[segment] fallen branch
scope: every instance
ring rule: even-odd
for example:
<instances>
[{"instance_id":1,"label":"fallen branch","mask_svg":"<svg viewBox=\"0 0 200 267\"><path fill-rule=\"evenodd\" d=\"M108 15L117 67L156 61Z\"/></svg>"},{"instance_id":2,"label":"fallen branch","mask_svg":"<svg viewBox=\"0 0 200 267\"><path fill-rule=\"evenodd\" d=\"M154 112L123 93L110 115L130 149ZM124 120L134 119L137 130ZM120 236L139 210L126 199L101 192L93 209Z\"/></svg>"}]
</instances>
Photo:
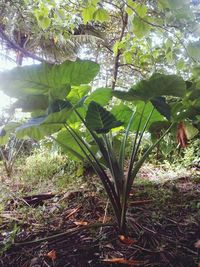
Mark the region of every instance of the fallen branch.
<instances>
[{"instance_id":1,"label":"fallen branch","mask_svg":"<svg viewBox=\"0 0 200 267\"><path fill-rule=\"evenodd\" d=\"M34 206L42 204L44 200L47 200L52 198L56 196L55 194L49 193L44 193L46 194L41 194L29 196L25 196L17 199L20 201L21 201L30 206ZM12 205L15 201L13 198L10 202Z\"/></svg>"},{"instance_id":2,"label":"fallen branch","mask_svg":"<svg viewBox=\"0 0 200 267\"><path fill-rule=\"evenodd\" d=\"M154 200L136 200L138 201L133 201L129 203L132 205L139 205L148 204L152 202Z\"/></svg>"},{"instance_id":3,"label":"fallen branch","mask_svg":"<svg viewBox=\"0 0 200 267\"><path fill-rule=\"evenodd\" d=\"M105 224L97 223L92 225L87 225L80 227L73 228L61 233L54 235L46 237L31 241L23 242L14 242L13 245L16 246L21 246L35 244L40 243L45 241L49 241L62 237L77 233L77 232L88 229L93 228L93 229L95 228L111 226L114 226L114 224L110 223Z\"/></svg>"}]
</instances>

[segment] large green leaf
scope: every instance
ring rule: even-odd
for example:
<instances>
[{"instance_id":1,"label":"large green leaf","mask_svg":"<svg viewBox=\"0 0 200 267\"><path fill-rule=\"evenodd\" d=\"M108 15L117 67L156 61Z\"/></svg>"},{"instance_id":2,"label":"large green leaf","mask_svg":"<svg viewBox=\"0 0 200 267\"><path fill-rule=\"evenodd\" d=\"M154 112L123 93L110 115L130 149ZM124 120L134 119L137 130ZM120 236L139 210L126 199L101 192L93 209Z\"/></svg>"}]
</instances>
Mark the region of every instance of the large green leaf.
<instances>
[{"instance_id":1,"label":"large green leaf","mask_svg":"<svg viewBox=\"0 0 200 267\"><path fill-rule=\"evenodd\" d=\"M58 100L53 101L48 107L47 113L49 114L61 111L66 108L70 110L72 108L72 104L68 101L62 100L56 99Z\"/></svg>"},{"instance_id":2,"label":"large green leaf","mask_svg":"<svg viewBox=\"0 0 200 267\"><path fill-rule=\"evenodd\" d=\"M94 14L96 10L97 9L93 6L89 6L85 8L84 8L82 12L82 17L85 24L91 20L93 19Z\"/></svg>"},{"instance_id":3,"label":"large green leaf","mask_svg":"<svg viewBox=\"0 0 200 267\"><path fill-rule=\"evenodd\" d=\"M192 9L191 9L189 5L184 5L186 6L181 6L183 7L175 10L173 11L175 12L173 12L176 19L183 22L195 21L195 16Z\"/></svg>"},{"instance_id":4,"label":"large green leaf","mask_svg":"<svg viewBox=\"0 0 200 267\"><path fill-rule=\"evenodd\" d=\"M93 102L90 102L86 116L86 123L89 129L90 129L97 132L98 133L105 133L109 132L112 128L115 128L122 125L123 124L119 121L117 121L113 114L108 111L96 102L92 101Z\"/></svg>"},{"instance_id":5,"label":"large green leaf","mask_svg":"<svg viewBox=\"0 0 200 267\"><path fill-rule=\"evenodd\" d=\"M188 122L184 122L184 126L187 138L189 140L195 137L199 132L199 130L190 123Z\"/></svg>"},{"instance_id":6,"label":"large green leaf","mask_svg":"<svg viewBox=\"0 0 200 267\"><path fill-rule=\"evenodd\" d=\"M40 110L46 110L49 104L49 100L47 95L25 95L25 96L21 98L14 103L13 107L17 108L21 108L23 112L30 112Z\"/></svg>"},{"instance_id":7,"label":"large green leaf","mask_svg":"<svg viewBox=\"0 0 200 267\"><path fill-rule=\"evenodd\" d=\"M136 101L138 102L134 102L134 105L133 110L124 104L122 103L113 107L112 112L116 119L122 122L126 128L128 124L132 115L134 108L136 111L133 120L132 126L130 127L131 131L133 131L137 130L137 129L142 111L143 110L144 104L142 101ZM151 103L147 103L145 109L143 116L143 118L141 124L141 130L144 126L145 122L147 119L150 113L153 108L153 106ZM153 121L161 121L164 119L162 115L156 110L154 110L154 111L149 122L149 127ZM148 131L148 126L147 129Z\"/></svg>"},{"instance_id":8,"label":"large green leaf","mask_svg":"<svg viewBox=\"0 0 200 267\"><path fill-rule=\"evenodd\" d=\"M171 106L171 110L172 116L175 121L181 121L185 119L189 119L194 120L199 114L200 116L200 105L198 106L194 105L196 106L190 105L192 106L187 107L182 103L178 102L180 103L173 103Z\"/></svg>"},{"instance_id":9,"label":"large green leaf","mask_svg":"<svg viewBox=\"0 0 200 267\"><path fill-rule=\"evenodd\" d=\"M66 61L59 65L53 65L45 63L43 64L33 65L15 68L9 71L4 72L0 74L0 80L1 82L0 89L4 91L8 95L14 97L20 97L25 95L36 95L41 94L50 95L54 98L58 98L62 99L69 93L73 85L87 84L95 77L99 70L99 65L93 62L85 60L78 60L74 62L70 61Z\"/></svg>"},{"instance_id":10,"label":"large green leaf","mask_svg":"<svg viewBox=\"0 0 200 267\"><path fill-rule=\"evenodd\" d=\"M174 75L167 75L156 73L155 73L150 79L141 81L135 85L128 91L117 91L117 90L113 92L114 96L115 96L121 99L129 101L138 100L148 101L160 96L172 96L181 97L185 94L186 90L186 85L184 81L181 77Z\"/></svg>"},{"instance_id":11,"label":"large green leaf","mask_svg":"<svg viewBox=\"0 0 200 267\"><path fill-rule=\"evenodd\" d=\"M53 70L55 78L57 77L62 79L61 80L62 84L78 85L83 84L87 84L92 81L99 71L100 68L98 64L94 62L87 60L78 60L74 62L70 61L67 61L60 65L54 65L54 70Z\"/></svg>"},{"instance_id":12,"label":"large green leaf","mask_svg":"<svg viewBox=\"0 0 200 267\"><path fill-rule=\"evenodd\" d=\"M0 131L0 145L4 145L7 144L8 140L9 140L9 136L3 128L1 128Z\"/></svg>"},{"instance_id":13,"label":"large green leaf","mask_svg":"<svg viewBox=\"0 0 200 267\"><path fill-rule=\"evenodd\" d=\"M193 59L198 61L199 59L200 61L200 42L198 41L194 42L190 42L187 47L187 49L189 56L193 58Z\"/></svg>"},{"instance_id":14,"label":"large green leaf","mask_svg":"<svg viewBox=\"0 0 200 267\"><path fill-rule=\"evenodd\" d=\"M27 136L34 139L39 140L43 138L44 138L45 135L54 133L55 132L59 130L60 130L61 126L60 125L44 124L44 122L47 116L40 116L42 117L33 118L29 119L26 123L22 124L21 126L16 129L16 134L18 138L22 138Z\"/></svg>"},{"instance_id":15,"label":"large green leaf","mask_svg":"<svg viewBox=\"0 0 200 267\"><path fill-rule=\"evenodd\" d=\"M131 108L130 108L126 105L122 103L118 104L120 105L114 105L114 106L111 111L113 115L114 115L116 119L122 122L123 122L123 126L126 128L127 127L133 112Z\"/></svg>"},{"instance_id":16,"label":"large green leaf","mask_svg":"<svg viewBox=\"0 0 200 267\"><path fill-rule=\"evenodd\" d=\"M197 102L195 101L200 99L200 89L193 89L190 93L188 97L189 100Z\"/></svg>"},{"instance_id":17,"label":"large green leaf","mask_svg":"<svg viewBox=\"0 0 200 267\"><path fill-rule=\"evenodd\" d=\"M85 156L80 147L72 136L69 132L70 131L65 130L61 130L58 134L56 138L57 142L58 142L62 149L65 153L69 153L73 158L73 159L78 160L76 159L82 160L86 157ZM79 134L81 137L81 133L79 132L76 133Z\"/></svg>"},{"instance_id":18,"label":"large green leaf","mask_svg":"<svg viewBox=\"0 0 200 267\"><path fill-rule=\"evenodd\" d=\"M152 123L149 128L149 132L154 135L158 138L159 138L162 132L163 131L167 130L169 128L170 124L170 122L168 121L156 121L152 122Z\"/></svg>"},{"instance_id":19,"label":"large green leaf","mask_svg":"<svg viewBox=\"0 0 200 267\"><path fill-rule=\"evenodd\" d=\"M134 18L132 22L132 27L131 27L134 34L139 38L141 38L147 34L148 34L151 29L151 26L142 19L140 17L136 16L134 16ZM143 18L148 21L148 18L146 17L147 18Z\"/></svg>"},{"instance_id":20,"label":"large green leaf","mask_svg":"<svg viewBox=\"0 0 200 267\"><path fill-rule=\"evenodd\" d=\"M79 86L72 86L71 90L67 97L68 100L74 105L76 104L89 92L91 88L91 86L87 85L81 85Z\"/></svg>"},{"instance_id":21,"label":"large green leaf","mask_svg":"<svg viewBox=\"0 0 200 267\"><path fill-rule=\"evenodd\" d=\"M94 16L94 20L96 21L103 22L109 20L109 16L108 12L104 9L103 8L99 8L95 11Z\"/></svg>"},{"instance_id":22,"label":"large green leaf","mask_svg":"<svg viewBox=\"0 0 200 267\"><path fill-rule=\"evenodd\" d=\"M20 126L20 123L14 122L9 122L8 124L4 125L1 127L0 128L0 145L4 145L9 141L10 135L10 134L14 133L16 128Z\"/></svg>"},{"instance_id":23,"label":"large green leaf","mask_svg":"<svg viewBox=\"0 0 200 267\"><path fill-rule=\"evenodd\" d=\"M170 120L171 116L171 112L170 107L166 102L166 99L163 97L157 97L153 99L152 98L151 102L153 105L161 115L163 115L166 119Z\"/></svg>"},{"instance_id":24,"label":"large green leaf","mask_svg":"<svg viewBox=\"0 0 200 267\"><path fill-rule=\"evenodd\" d=\"M141 116L144 104L143 102L139 101L136 104L136 114L135 114L133 123L132 128L134 130L136 130ZM141 129L143 128L147 119L148 118L151 111L153 107L154 106L150 103L147 103L143 114L143 118L141 124ZM162 121L164 119L162 115L156 110L154 110L154 111L149 122L147 129L147 131L152 122L157 121Z\"/></svg>"},{"instance_id":25,"label":"large green leaf","mask_svg":"<svg viewBox=\"0 0 200 267\"><path fill-rule=\"evenodd\" d=\"M42 138L46 135L48 135L56 132L60 130L66 122L67 120L70 116L73 110L73 108L67 101L65 107L63 102L63 109L59 110L57 110L57 106L56 105L54 106L55 110L51 109L52 113L50 113L47 115L35 118L30 119L25 123L16 129L17 135L19 137L29 136L30 137L38 140Z\"/></svg>"},{"instance_id":26,"label":"large green leaf","mask_svg":"<svg viewBox=\"0 0 200 267\"><path fill-rule=\"evenodd\" d=\"M158 4L164 9L168 8L171 9L179 9L183 7L185 5L189 4L190 2L190 0L158 0Z\"/></svg>"},{"instance_id":27,"label":"large green leaf","mask_svg":"<svg viewBox=\"0 0 200 267\"><path fill-rule=\"evenodd\" d=\"M88 104L92 101L94 101L99 104L103 106L107 105L112 96L112 92L111 88L99 88L97 89L90 94L86 100L85 103Z\"/></svg>"}]
</instances>

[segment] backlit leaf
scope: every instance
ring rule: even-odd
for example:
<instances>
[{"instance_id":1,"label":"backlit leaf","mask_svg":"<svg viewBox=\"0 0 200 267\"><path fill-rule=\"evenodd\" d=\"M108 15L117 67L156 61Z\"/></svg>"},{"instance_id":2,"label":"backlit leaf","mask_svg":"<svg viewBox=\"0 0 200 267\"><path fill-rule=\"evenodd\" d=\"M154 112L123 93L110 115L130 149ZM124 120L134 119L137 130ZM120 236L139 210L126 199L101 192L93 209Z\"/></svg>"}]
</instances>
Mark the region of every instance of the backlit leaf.
<instances>
[{"instance_id":1,"label":"backlit leaf","mask_svg":"<svg viewBox=\"0 0 200 267\"><path fill-rule=\"evenodd\" d=\"M140 38L144 37L148 32L149 34L149 32L151 28L149 24L143 21L140 17L136 16L134 16L134 18L132 22L132 30L135 35L139 38Z\"/></svg>"},{"instance_id":2,"label":"backlit leaf","mask_svg":"<svg viewBox=\"0 0 200 267\"><path fill-rule=\"evenodd\" d=\"M158 4L164 9L168 8L171 9L179 9L185 5L189 4L191 2L188 0L158 0Z\"/></svg>"},{"instance_id":3,"label":"backlit leaf","mask_svg":"<svg viewBox=\"0 0 200 267\"><path fill-rule=\"evenodd\" d=\"M129 121L134 109L136 110L131 128L130 127L131 131L133 131L137 130L137 129L141 114L144 104L142 101L136 101L138 102L134 102L134 106L133 110L129 108L129 107L122 103L114 106L111 112L112 112L116 119L122 122L123 122L124 127L127 127ZM143 119L141 125L141 129L143 128L144 124L150 113L153 107L154 106L150 103L147 103L146 106L143 116ZM153 121L161 121L163 120L163 116L156 110L154 110L154 111L151 118L149 122L149 127Z\"/></svg>"},{"instance_id":4,"label":"backlit leaf","mask_svg":"<svg viewBox=\"0 0 200 267\"><path fill-rule=\"evenodd\" d=\"M58 134L56 138L56 139L58 143L61 147L63 152L64 152L70 155L71 158L75 160L79 159L80 160L84 160L85 156L81 149L70 133L65 129L66 130L61 130ZM76 130L76 131L79 135L81 133Z\"/></svg>"},{"instance_id":5,"label":"backlit leaf","mask_svg":"<svg viewBox=\"0 0 200 267\"><path fill-rule=\"evenodd\" d=\"M144 266L145 262L143 261L135 260L131 260L133 259L129 260L124 258L113 258L111 259L104 259L102 260L103 262L111 264L112 263L119 264L123 264L131 266Z\"/></svg>"},{"instance_id":6,"label":"backlit leaf","mask_svg":"<svg viewBox=\"0 0 200 267\"><path fill-rule=\"evenodd\" d=\"M16 129L17 135L17 136L21 138L21 137L28 136L37 140L39 140L45 136L46 135L52 134L60 130L63 126L63 125L70 116L73 110L73 107L66 102L66 106L65 107L64 105L62 110L57 110L57 106L53 106L54 110L53 111L51 107L51 112L53 112L47 115L35 118L30 119L25 123Z\"/></svg>"},{"instance_id":7,"label":"backlit leaf","mask_svg":"<svg viewBox=\"0 0 200 267\"><path fill-rule=\"evenodd\" d=\"M90 21L93 20L94 12L95 14L96 8L94 6L91 6L84 8L82 12L82 14L83 20L85 24Z\"/></svg>"},{"instance_id":8,"label":"backlit leaf","mask_svg":"<svg viewBox=\"0 0 200 267\"><path fill-rule=\"evenodd\" d=\"M147 12L147 6L146 5L142 5L141 4L137 5L137 7L135 9L138 15L142 18L146 16Z\"/></svg>"},{"instance_id":9,"label":"backlit leaf","mask_svg":"<svg viewBox=\"0 0 200 267\"><path fill-rule=\"evenodd\" d=\"M189 43L188 47L187 45L187 50L190 56L191 57L195 60L200 60L200 43L198 40L197 42Z\"/></svg>"},{"instance_id":10,"label":"backlit leaf","mask_svg":"<svg viewBox=\"0 0 200 267\"><path fill-rule=\"evenodd\" d=\"M108 20L109 19L109 15L107 11L106 10L102 8L98 8L95 12L94 15L94 19L95 21L104 22Z\"/></svg>"},{"instance_id":11,"label":"backlit leaf","mask_svg":"<svg viewBox=\"0 0 200 267\"><path fill-rule=\"evenodd\" d=\"M131 51L126 51L123 53L123 57L126 64L131 64L133 59L132 60L132 56L133 56Z\"/></svg>"},{"instance_id":12,"label":"backlit leaf","mask_svg":"<svg viewBox=\"0 0 200 267\"><path fill-rule=\"evenodd\" d=\"M79 86L74 86L72 87L70 92L67 97L67 98L71 103L75 105L76 104L90 91L91 87L92 86L86 85L81 85Z\"/></svg>"},{"instance_id":13,"label":"backlit leaf","mask_svg":"<svg viewBox=\"0 0 200 267\"><path fill-rule=\"evenodd\" d=\"M99 104L103 106L107 105L112 96L112 92L111 88L98 88L90 94L85 101L85 104L89 104L92 101L94 101Z\"/></svg>"},{"instance_id":14,"label":"backlit leaf","mask_svg":"<svg viewBox=\"0 0 200 267\"><path fill-rule=\"evenodd\" d=\"M95 77L99 70L99 65L93 62L86 60L78 60L74 62L70 61L66 61L59 65L52 65L47 63L14 68L14 69L0 73L0 89L4 91L8 95L12 97L24 97L24 95L39 95L41 94L49 96L49 95L53 98L58 98L63 99L70 91L72 86L77 86L83 84L87 84Z\"/></svg>"},{"instance_id":15,"label":"backlit leaf","mask_svg":"<svg viewBox=\"0 0 200 267\"><path fill-rule=\"evenodd\" d=\"M151 78L147 80L143 80L138 83L132 87L129 91L120 91L114 90L113 95L121 99L129 101L132 101L136 99L147 101L159 96L175 96L180 97L184 95L186 89L186 85L184 81L181 77L174 75L166 75L157 73L151 76Z\"/></svg>"},{"instance_id":16,"label":"backlit leaf","mask_svg":"<svg viewBox=\"0 0 200 267\"><path fill-rule=\"evenodd\" d=\"M17 108L21 108L23 112L30 112L40 110L46 110L48 106L49 102L48 96L44 95L25 95L25 96L21 98L14 103L13 107Z\"/></svg>"},{"instance_id":17,"label":"backlit leaf","mask_svg":"<svg viewBox=\"0 0 200 267\"><path fill-rule=\"evenodd\" d=\"M195 137L199 132L199 130L190 123L188 122L184 122L185 132L188 140L189 140Z\"/></svg>"}]
</instances>

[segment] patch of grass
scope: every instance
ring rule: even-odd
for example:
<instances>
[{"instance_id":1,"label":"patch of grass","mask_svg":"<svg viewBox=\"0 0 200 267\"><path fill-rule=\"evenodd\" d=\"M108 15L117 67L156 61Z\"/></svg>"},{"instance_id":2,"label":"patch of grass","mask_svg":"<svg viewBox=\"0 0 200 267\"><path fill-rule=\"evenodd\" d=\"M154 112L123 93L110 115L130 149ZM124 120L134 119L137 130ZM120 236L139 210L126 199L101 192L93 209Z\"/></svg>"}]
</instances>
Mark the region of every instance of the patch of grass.
<instances>
[{"instance_id":1,"label":"patch of grass","mask_svg":"<svg viewBox=\"0 0 200 267\"><path fill-rule=\"evenodd\" d=\"M32 155L18 158L14 167L13 175L9 178L7 177L3 167L3 165L0 171L0 176L2 183L0 186L0 191L5 186L10 192L16 196L23 196L26 194L30 195L43 193L48 192L54 192L54 193L66 191L70 189L75 188L76 190L82 186L82 184L87 182L87 179L83 180L84 172L84 168L82 163L78 163L71 160L65 155L58 153L53 153L49 149L45 148L46 149L38 149L33 151Z\"/></svg>"},{"instance_id":2,"label":"patch of grass","mask_svg":"<svg viewBox=\"0 0 200 267\"><path fill-rule=\"evenodd\" d=\"M55 174L61 171L67 163L66 159L67 158L63 156L58 154L54 155L50 154L48 150L44 150L39 153L37 152L25 159L25 164L23 167L23 175L22 179L26 181L29 180L33 182L43 181L44 179L48 179L52 178Z\"/></svg>"},{"instance_id":3,"label":"patch of grass","mask_svg":"<svg viewBox=\"0 0 200 267\"><path fill-rule=\"evenodd\" d=\"M64 155L58 154L59 153L53 154L49 152L51 151L45 150L39 151L37 150L30 156L24 159L24 164L20 163L18 168L17 175L19 180L27 186L25 187L31 187L31 193L45 192L50 191L54 191L54 192L62 190L66 190L67 187L72 185L81 180L80 175L77 174L78 170L78 165L81 169L81 163L79 165Z\"/></svg>"}]
</instances>

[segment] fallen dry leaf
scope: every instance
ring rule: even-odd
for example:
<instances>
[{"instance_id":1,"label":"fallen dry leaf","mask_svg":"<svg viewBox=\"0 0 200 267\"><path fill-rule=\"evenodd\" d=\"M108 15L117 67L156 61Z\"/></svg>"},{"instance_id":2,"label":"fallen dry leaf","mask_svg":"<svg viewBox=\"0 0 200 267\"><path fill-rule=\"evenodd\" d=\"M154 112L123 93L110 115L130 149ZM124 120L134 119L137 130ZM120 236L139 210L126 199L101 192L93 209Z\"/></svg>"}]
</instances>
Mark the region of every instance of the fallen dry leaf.
<instances>
[{"instance_id":1,"label":"fallen dry leaf","mask_svg":"<svg viewBox=\"0 0 200 267\"><path fill-rule=\"evenodd\" d=\"M200 249L200 240L199 240L195 242L194 247L198 249Z\"/></svg>"},{"instance_id":2,"label":"fallen dry leaf","mask_svg":"<svg viewBox=\"0 0 200 267\"><path fill-rule=\"evenodd\" d=\"M177 141L181 148L186 148L186 147L188 143L188 139L185 126L183 122L181 122L178 124L177 131Z\"/></svg>"},{"instance_id":3,"label":"fallen dry leaf","mask_svg":"<svg viewBox=\"0 0 200 267\"><path fill-rule=\"evenodd\" d=\"M52 260L53 262L56 258L56 251L54 250L50 250L52 251L48 252L46 256Z\"/></svg>"},{"instance_id":4,"label":"fallen dry leaf","mask_svg":"<svg viewBox=\"0 0 200 267\"><path fill-rule=\"evenodd\" d=\"M78 207L74 209L64 218L67 219L73 215L78 211L80 210L80 207Z\"/></svg>"},{"instance_id":5,"label":"fallen dry leaf","mask_svg":"<svg viewBox=\"0 0 200 267\"><path fill-rule=\"evenodd\" d=\"M79 226L83 226L88 225L88 222L84 221L77 221L73 222L75 225Z\"/></svg>"},{"instance_id":6,"label":"fallen dry leaf","mask_svg":"<svg viewBox=\"0 0 200 267\"><path fill-rule=\"evenodd\" d=\"M128 238L123 235L119 235L119 238L121 242L127 245L131 245L135 243L136 243L136 241L132 239Z\"/></svg>"},{"instance_id":7,"label":"fallen dry leaf","mask_svg":"<svg viewBox=\"0 0 200 267\"><path fill-rule=\"evenodd\" d=\"M135 266L144 265L145 262L143 261L134 260L130 260L122 258L113 258L111 259L104 259L101 261L108 263L125 264L131 266Z\"/></svg>"}]
</instances>

